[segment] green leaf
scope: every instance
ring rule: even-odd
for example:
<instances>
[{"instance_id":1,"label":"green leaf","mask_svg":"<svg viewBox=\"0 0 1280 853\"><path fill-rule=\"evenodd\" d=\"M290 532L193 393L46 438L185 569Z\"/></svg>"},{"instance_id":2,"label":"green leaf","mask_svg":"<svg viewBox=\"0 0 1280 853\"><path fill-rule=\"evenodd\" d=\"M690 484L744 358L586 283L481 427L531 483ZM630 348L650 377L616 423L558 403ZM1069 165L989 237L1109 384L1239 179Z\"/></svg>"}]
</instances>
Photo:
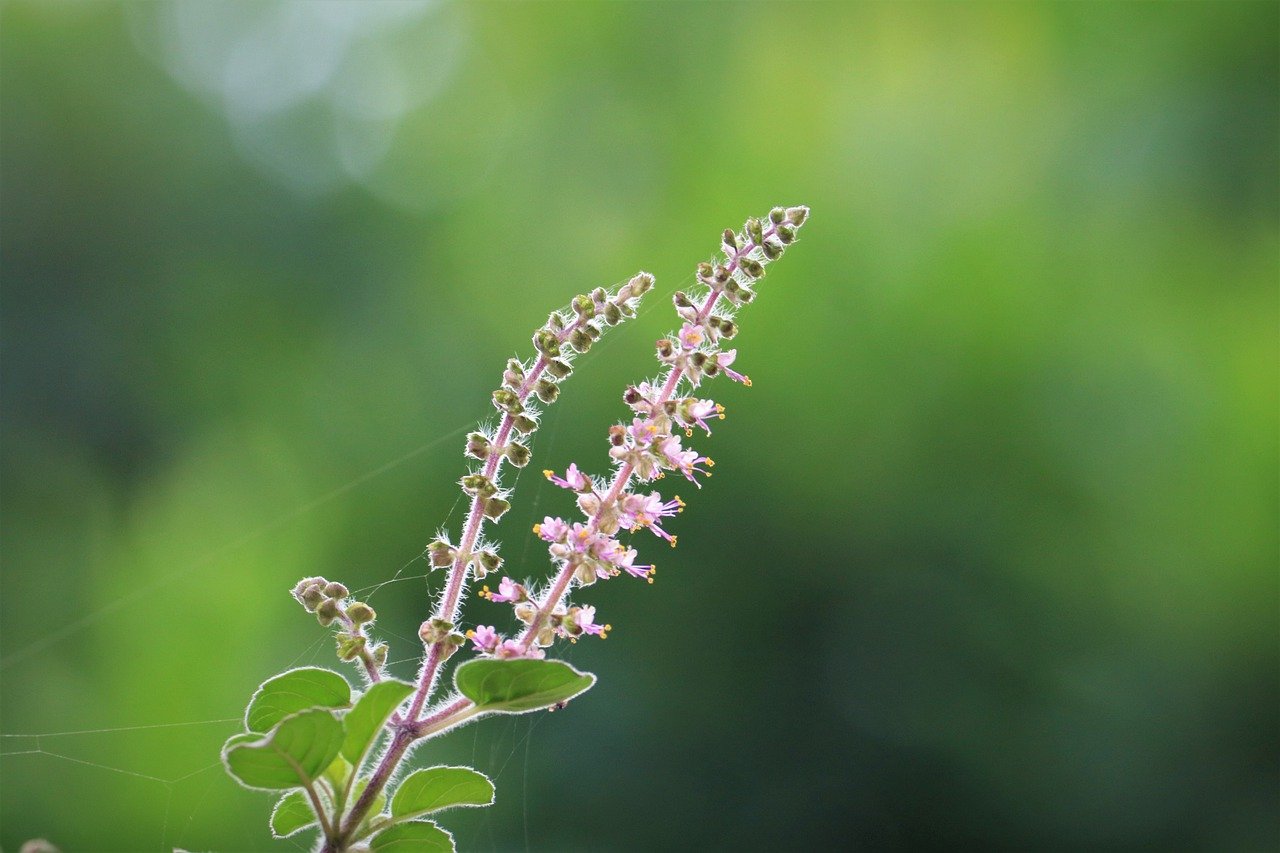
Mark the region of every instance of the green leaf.
<instances>
[{"instance_id":1,"label":"green leaf","mask_svg":"<svg viewBox=\"0 0 1280 853\"><path fill-rule=\"evenodd\" d=\"M520 713L552 706L568 699L590 688L596 680L594 675L580 672L562 661L521 659L513 660L478 659L467 662L458 667L454 676L455 685L462 694L473 701L479 711L510 713Z\"/></svg>"},{"instance_id":2,"label":"green leaf","mask_svg":"<svg viewBox=\"0 0 1280 853\"><path fill-rule=\"evenodd\" d=\"M383 830L374 836L370 842L370 848L377 853L453 853L455 849L452 836L434 823L415 821L398 824Z\"/></svg>"},{"instance_id":3,"label":"green leaf","mask_svg":"<svg viewBox=\"0 0 1280 853\"><path fill-rule=\"evenodd\" d=\"M270 819L270 825L273 835L278 838L288 837L310 826L317 826L318 820L304 792L296 789L282 797L275 806Z\"/></svg>"},{"instance_id":4,"label":"green leaf","mask_svg":"<svg viewBox=\"0 0 1280 853\"><path fill-rule=\"evenodd\" d=\"M461 806L483 807L493 804L495 791L493 784L484 774L467 767L436 767L412 772L399 786L392 799L391 814L396 818L412 818L439 810Z\"/></svg>"},{"instance_id":5,"label":"green leaf","mask_svg":"<svg viewBox=\"0 0 1280 853\"><path fill-rule=\"evenodd\" d=\"M360 698L344 719L346 735L341 754L354 766L358 766L381 730L386 721L395 710L414 690L413 685L398 680L383 680L371 686Z\"/></svg>"},{"instance_id":6,"label":"green leaf","mask_svg":"<svg viewBox=\"0 0 1280 853\"><path fill-rule=\"evenodd\" d=\"M251 732L267 732L284 718L299 711L315 708L341 708L350 705L350 687L342 676L330 670L313 667L305 667L284 672L264 682L253 695L246 711L245 726Z\"/></svg>"},{"instance_id":7,"label":"green leaf","mask_svg":"<svg viewBox=\"0 0 1280 853\"><path fill-rule=\"evenodd\" d=\"M322 709L311 709L286 718L267 735L244 733L233 736L224 745L222 756L227 772L246 787L267 790L278 790L301 787L314 781L337 757L344 737L341 723L333 714Z\"/></svg>"}]
</instances>

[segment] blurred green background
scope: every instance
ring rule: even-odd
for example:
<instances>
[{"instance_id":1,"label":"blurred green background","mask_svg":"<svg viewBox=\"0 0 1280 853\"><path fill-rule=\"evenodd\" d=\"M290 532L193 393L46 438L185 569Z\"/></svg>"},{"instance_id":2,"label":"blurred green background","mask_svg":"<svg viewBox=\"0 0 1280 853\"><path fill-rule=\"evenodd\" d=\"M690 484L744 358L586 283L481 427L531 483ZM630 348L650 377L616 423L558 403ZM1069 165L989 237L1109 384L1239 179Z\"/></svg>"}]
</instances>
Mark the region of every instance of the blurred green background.
<instances>
[{"instance_id":1,"label":"blurred green background","mask_svg":"<svg viewBox=\"0 0 1280 853\"><path fill-rule=\"evenodd\" d=\"M1280 7L1276 3L1071 4L8 2L0 9L3 610L0 625L0 845L43 835L67 850L295 850L266 833L270 797L236 789L215 761L254 685L283 666L332 661L330 639L286 594L296 578L319 573L362 589L401 574L371 597L400 675L413 676L416 627L440 583L418 556L439 524L459 527L463 431L492 412L486 396L551 307L647 268L659 279L646 311L586 357L536 440L533 471L574 461L600 472L623 385L652 373L651 342L674 324L668 297L717 246L719 231L779 204L811 204L813 218L742 317L739 361L756 386L711 385L730 417L695 445L720 463L674 526L682 547L641 546L661 568L655 586L619 581L589 590L614 635L565 650L602 681L564 713L485 721L419 753L419 762L472 762L498 777L497 807L446 818L464 850L875 849L1268 850L1280 833L1278 382L1280 218ZM529 523L572 510L566 494L527 472L499 533L513 574L540 576L548 565ZM466 618L505 625L506 608L478 601Z\"/></svg>"}]
</instances>

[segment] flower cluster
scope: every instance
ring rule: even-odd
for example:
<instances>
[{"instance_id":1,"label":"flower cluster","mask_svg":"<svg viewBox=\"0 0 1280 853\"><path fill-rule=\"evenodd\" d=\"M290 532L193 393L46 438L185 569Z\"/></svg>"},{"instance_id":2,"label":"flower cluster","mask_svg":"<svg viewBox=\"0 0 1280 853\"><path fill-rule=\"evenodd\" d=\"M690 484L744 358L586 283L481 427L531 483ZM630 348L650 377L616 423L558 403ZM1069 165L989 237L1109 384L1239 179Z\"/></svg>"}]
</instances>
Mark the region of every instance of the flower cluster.
<instances>
[{"instance_id":1,"label":"flower cluster","mask_svg":"<svg viewBox=\"0 0 1280 853\"><path fill-rule=\"evenodd\" d=\"M697 293L675 292L673 300L682 324L678 331L656 342L657 358L666 368L666 376L627 387L623 398L634 414L629 423L620 423L609 429L609 453L615 468L609 480L589 476L572 463L561 477L551 470L543 473L554 484L574 493L585 521L573 522L550 516L533 527L559 569L553 582L539 597L506 576L495 593L485 586L480 595L494 602L509 603L525 629L521 640L502 638L492 626L480 626L468 635L477 651L497 657L540 657L557 637L574 640L586 633L605 636L610 627L596 624L594 607L566 605L565 598L571 585L586 586L624 573L653 582L654 566L635 563L638 552L617 538L624 531L648 530L674 547L678 539L663 527L664 521L685 509L678 495L668 499L644 486L674 472L700 488L715 462L682 443L699 429L710 435L709 420L724 418L723 406L695 394L704 380L722 374L749 386L750 378L732 369L738 351L723 346L737 334L736 310L754 299L756 282L764 276L766 264L780 257L808 216L807 207L774 208L766 219L748 219L741 232L725 230L722 241L723 261L699 264Z\"/></svg>"},{"instance_id":2,"label":"flower cluster","mask_svg":"<svg viewBox=\"0 0 1280 853\"><path fill-rule=\"evenodd\" d=\"M367 603L349 600L349 590L344 584L317 576L304 578L295 585L291 593L307 611L314 613L322 626L334 625L339 629L335 634L339 659L350 662L360 660L371 682L380 680L380 672L387 660L388 648L385 642L371 645L365 628L376 620L376 612Z\"/></svg>"}]
</instances>

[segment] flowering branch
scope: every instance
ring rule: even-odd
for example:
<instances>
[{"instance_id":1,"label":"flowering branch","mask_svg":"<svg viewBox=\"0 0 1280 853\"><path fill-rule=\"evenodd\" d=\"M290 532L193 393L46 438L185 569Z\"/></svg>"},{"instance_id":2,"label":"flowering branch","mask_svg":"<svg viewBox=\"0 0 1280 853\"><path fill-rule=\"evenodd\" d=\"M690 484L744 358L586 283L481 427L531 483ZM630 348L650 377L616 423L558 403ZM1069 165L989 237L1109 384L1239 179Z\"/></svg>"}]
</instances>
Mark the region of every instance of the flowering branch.
<instances>
[{"instance_id":1,"label":"flowering branch","mask_svg":"<svg viewBox=\"0 0 1280 853\"><path fill-rule=\"evenodd\" d=\"M546 588L530 588L504 575L495 592L483 585L479 597L511 605L523 631L519 638L503 638L493 626L479 625L463 634L454 627L469 578L481 580L503 566L496 545L481 538L486 521L497 521L510 509L509 492L498 479L505 462L522 469L532 459L528 441L538 426L538 406L553 403L576 355L585 353L606 329L633 315L641 296L653 286L653 277L643 272L612 292L600 289L574 299L568 309L554 312L532 338L539 355L529 363L511 359L492 401L501 416L496 427L468 434L465 454L480 464L459 480L471 504L457 545L443 532L426 547L432 568L447 570L446 582L430 618L422 623L423 662L415 684L385 675L387 645L373 642L367 630L377 616L365 602L351 601L346 586L320 577L303 578L292 594L322 625L334 626L339 658L360 664L367 687L354 701L347 681L334 671L313 667L290 670L264 682L246 708L245 731L228 740L221 753L228 773L245 787L285 792L270 817L277 838L318 828L320 853L347 853L359 849L454 850L452 835L424 817L444 808L491 805L495 791L489 778L470 768L438 767L416 770L399 781L388 804L389 787L415 744L489 714L555 710L593 685L595 677L545 655L554 640L607 635L612 626L596 622L595 606L567 603L571 590L625 573L653 583L655 567L636 563L637 551L617 539L621 531L648 530L674 547L678 539L662 526L685 507L684 501L634 487L678 473L700 489L714 462L681 442L723 415L724 407L696 395L704 380L722 374L750 386L750 379L732 369L738 351L722 347L737 334L736 311L752 300L767 265L782 255L808 217L808 207L774 208L765 219L748 219L741 232L724 231L721 261L698 264L698 292L673 294L681 328L656 344L666 375L627 388L623 396L634 417L609 429L612 478L590 477L572 463L562 476L544 471L550 482L573 492L585 522L546 517L533 531L546 542L556 569ZM469 639L479 656L458 666L452 674L454 691L428 708L442 664ZM385 747L375 759L373 748L385 734Z\"/></svg>"}]
</instances>

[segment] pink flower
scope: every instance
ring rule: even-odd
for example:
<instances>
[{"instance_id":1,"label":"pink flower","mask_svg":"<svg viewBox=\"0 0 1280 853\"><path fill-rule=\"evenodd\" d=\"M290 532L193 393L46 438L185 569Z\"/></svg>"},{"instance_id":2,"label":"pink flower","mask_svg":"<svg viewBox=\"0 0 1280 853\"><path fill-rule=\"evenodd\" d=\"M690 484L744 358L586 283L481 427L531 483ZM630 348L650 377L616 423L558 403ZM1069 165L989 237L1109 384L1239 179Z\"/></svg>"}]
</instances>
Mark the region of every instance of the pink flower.
<instances>
[{"instance_id":1,"label":"pink flower","mask_svg":"<svg viewBox=\"0 0 1280 853\"><path fill-rule=\"evenodd\" d=\"M643 527L648 527L657 535L673 543L676 539L665 532L657 523L659 519L672 516L682 511L684 505L678 496L672 501L663 502L660 494L655 492L648 495L629 495L623 500L620 522L633 530Z\"/></svg>"},{"instance_id":2,"label":"pink flower","mask_svg":"<svg viewBox=\"0 0 1280 853\"><path fill-rule=\"evenodd\" d=\"M709 435L711 431L705 419L713 416L723 418L723 407L711 400L693 399L684 408L683 413L688 423L695 425L703 429Z\"/></svg>"},{"instance_id":3,"label":"pink flower","mask_svg":"<svg viewBox=\"0 0 1280 853\"><path fill-rule=\"evenodd\" d=\"M534 525L533 531L546 542L563 542L569 531L568 525L561 518L545 517L542 523Z\"/></svg>"},{"instance_id":4,"label":"pink flower","mask_svg":"<svg viewBox=\"0 0 1280 853\"><path fill-rule=\"evenodd\" d=\"M746 376L728 368L736 360L736 349L718 353L715 357L716 362L723 372L732 379L748 386L752 384L750 379Z\"/></svg>"},{"instance_id":5,"label":"pink flower","mask_svg":"<svg viewBox=\"0 0 1280 853\"><path fill-rule=\"evenodd\" d=\"M568 466L564 479L555 476L553 471L547 469L543 472L549 481L558 486L578 492L588 492L592 487L590 479L579 470L574 462Z\"/></svg>"},{"instance_id":6,"label":"pink flower","mask_svg":"<svg viewBox=\"0 0 1280 853\"><path fill-rule=\"evenodd\" d=\"M481 652L492 653L499 643L499 638L493 626L488 626L478 625L475 630L467 632L467 636L472 640L476 650Z\"/></svg>"},{"instance_id":7,"label":"pink flower","mask_svg":"<svg viewBox=\"0 0 1280 853\"><path fill-rule=\"evenodd\" d=\"M685 323L682 327L678 336L681 344L684 349L689 350L695 349L702 344L706 337L704 329L699 325Z\"/></svg>"},{"instance_id":8,"label":"pink flower","mask_svg":"<svg viewBox=\"0 0 1280 853\"><path fill-rule=\"evenodd\" d=\"M536 659L541 659L545 657L545 651L535 646L524 647L518 640L505 640L493 650L496 657L506 659L517 659L521 658Z\"/></svg>"},{"instance_id":9,"label":"pink flower","mask_svg":"<svg viewBox=\"0 0 1280 853\"><path fill-rule=\"evenodd\" d=\"M610 626L593 623L596 610L592 605L575 608L571 613L574 622L582 633L596 635L604 637Z\"/></svg>"},{"instance_id":10,"label":"pink flower","mask_svg":"<svg viewBox=\"0 0 1280 853\"><path fill-rule=\"evenodd\" d=\"M498 593L488 592L486 597L491 601L499 603L517 602L524 601L527 597L527 593L523 586L514 582L508 577L504 577L500 584ZM485 587L485 593L489 589Z\"/></svg>"},{"instance_id":11,"label":"pink flower","mask_svg":"<svg viewBox=\"0 0 1280 853\"><path fill-rule=\"evenodd\" d=\"M662 433L659 427L650 420L637 418L633 420L632 425L629 429L629 434L638 446L646 446L659 439Z\"/></svg>"},{"instance_id":12,"label":"pink flower","mask_svg":"<svg viewBox=\"0 0 1280 853\"><path fill-rule=\"evenodd\" d=\"M651 565L634 565L634 560L639 553L634 549L628 549L621 557L613 562L614 566L625 571L634 577L647 579L651 583L653 582L652 577L655 568Z\"/></svg>"}]
</instances>

